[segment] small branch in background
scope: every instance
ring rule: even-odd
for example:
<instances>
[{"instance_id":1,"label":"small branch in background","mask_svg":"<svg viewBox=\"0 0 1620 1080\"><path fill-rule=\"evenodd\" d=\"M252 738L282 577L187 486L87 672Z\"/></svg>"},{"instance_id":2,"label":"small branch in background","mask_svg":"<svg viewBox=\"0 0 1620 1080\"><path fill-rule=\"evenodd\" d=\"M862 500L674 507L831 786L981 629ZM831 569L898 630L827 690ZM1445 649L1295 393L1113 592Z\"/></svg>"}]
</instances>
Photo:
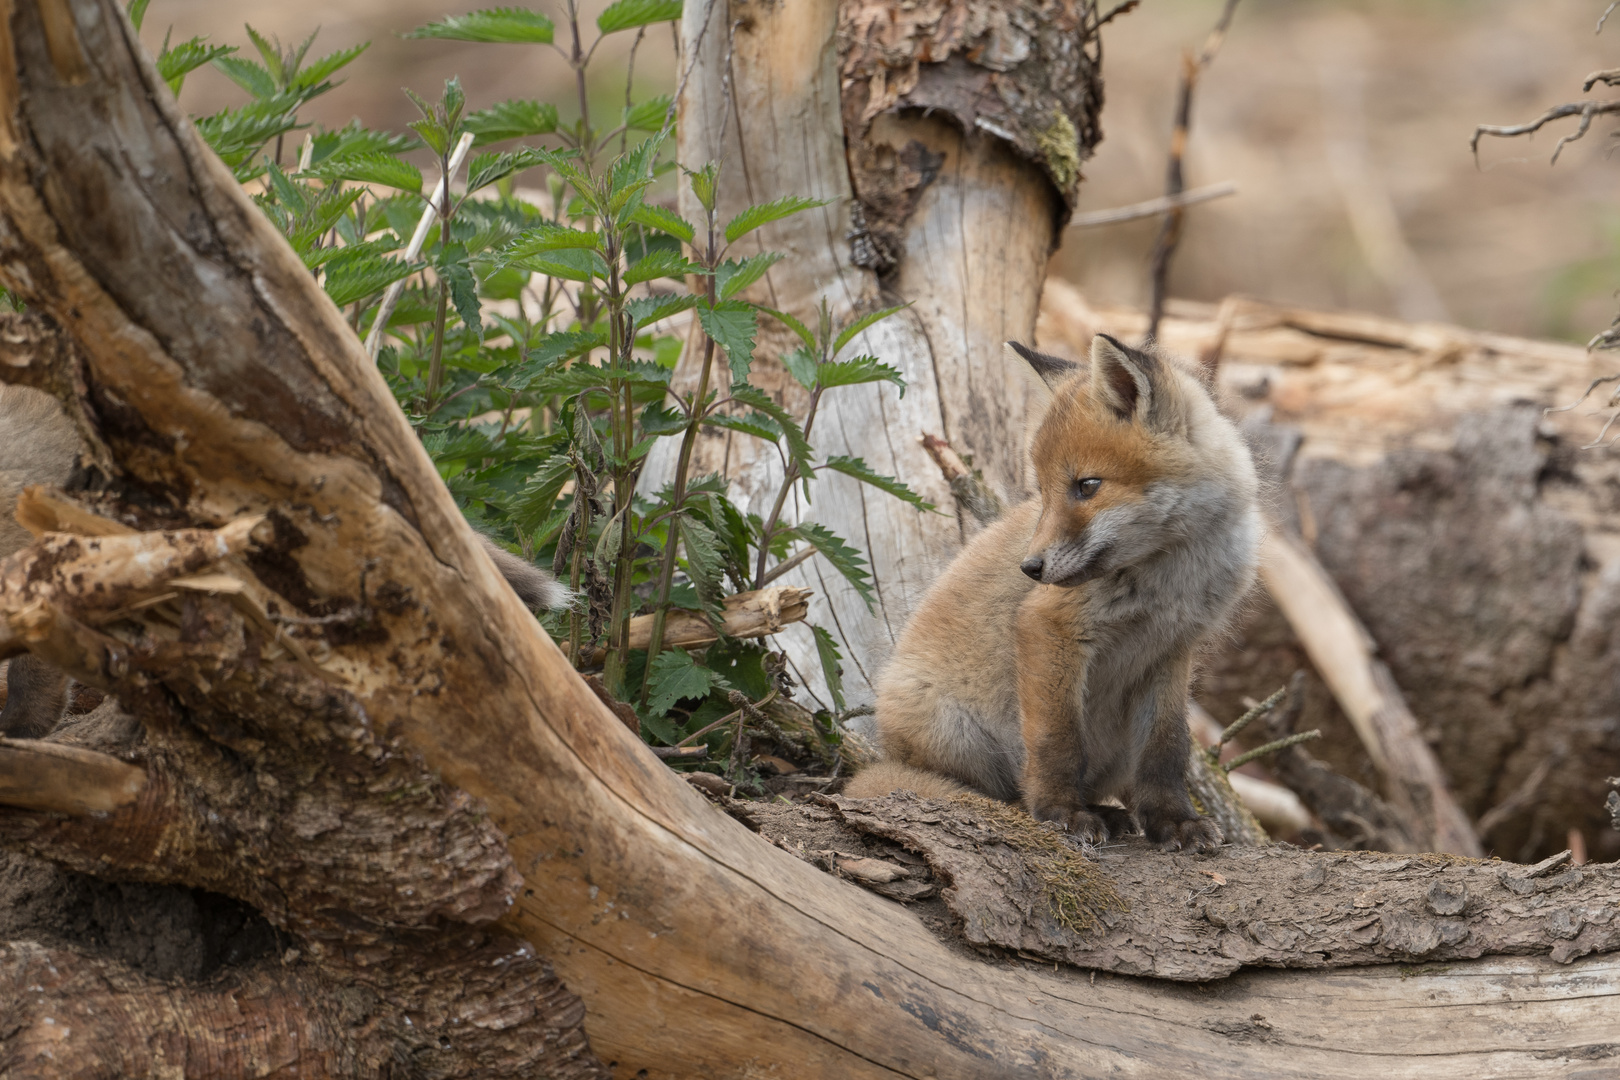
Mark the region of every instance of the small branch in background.
<instances>
[{"instance_id":1,"label":"small branch in background","mask_svg":"<svg viewBox=\"0 0 1620 1080\"><path fill-rule=\"evenodd\" d=\"M1305 742L1321 738L1320 728L1294 734L1268 743L1239 755L1224 765L1224 770L1229 773L1242 766L1258 759Z\"/></svg>"},{"instance_id":2,"label":"small branch in background","mask_svg":"<svg viewBox=\"0 0 1620 1080\"><path fill-rule=\"evenodd\" d=\"M1230 725L1223 729L1216 741L1208 750L1212 762L1218 761L1222 748L1230 742L1255 720L1267 714L1283 701L1288 691L1285 687L1279 689L1263 701L1252 707Z\"/></svg>"},{"instance_id":3,"label":"small branch in background","mask_svg":"<svg viewBox=\"0 0 1620 1080\"><path fill-rule=\"evenodd\" d=\"M1593 117L1620 111L1620 101L1587 101L1566 104L1550 108L1538 118L1525 124L1501 126L1495 125L1478 125L1470 141L1470 147L1478 166L1478 145L1482 135L1507 138L1534 133L1549 122L1569 116L1578 115L1582 118L1575 132L1560 138L1550 161L1555 164L1564 146L1583 137L1589 128Z\"/></svg>"},{"instance_id":4,"label":"small branch in background","mask_svg":"<svg viewBox=\"0 0 1620 1080\"><path fill-rule=\"evenodd\" d=\"M1600 34L1608 17L1620 4L1620 0L1613 0L1606 8L1602 15L1599 18L1596 25L1595 34Z\"/></svg>"},{"instance_id":5,"label":"small branch in background","mask_svg":"<svg viewBox=\"0 0 1620 1080\"><path fill-rule=\"evenodd\" d=\"M1199 77L1220 49L1232 20L1238 0L1227 0L1220 17L1198 55L1184 54L1166 178L1165 198L1174 198L1184 192L1183 160L1189 134L1192 97ZM1153 252L1149 320L1144 342L1149 344L1156 339L1159 323L1162 317L1170 262L1181 236L1184 211L1183 207L1174 207L1167 213Z\"/></svg>"},{"instance_id":6,"label":"small branch in background","mask_svg":"<svg viewBox=\"0 0 1620 1080\"><path fill-rule=\"evenodd\" d=\"M981 524L986 524L998 518L1003 513L1003 506L998 496L985 482L980 471L971 470L945 439L926 433L919 435L919 442L940 470L960 508L968 512Z\"/></svg>"},{"instance_id":7,"label":"small branch in background","mask_svg":"<svg viewBox=\"0 0 1620 1080\"><path fill-rule=\"evenodd\" d=\"M1299 746L1283 746L1270 764L1272 771L1321 821L1330 845L1405 853L1422 849L1413 835L1413 822L1361 784L1340 774ZM1280 742L1289 736L1303 713L1305 674L1299 670L1290 681L1288 698L1282 708L1273 711L1267 720L1267 735Z\"/></svg>"},{"instance_id":8,"label":"small branch in background","mask_svg":"<svg viewBox=\"0 0 1620 1080\"><path fill-rule=\"evenodd\" d=\"M1556 761L1552 757L1542 761L1519 787L1501 802L1487 811L1477 820L1476 831L1481 838L1485 838L1499 826L1520 811L1532 805Z\"/></svg>"},{"instance_id":9,"label":"small branch in background","mask_svg":"<svg viewBox=\"0 0 1620 1080\"><path fill-rule=\"evenodd\" d=\"M1170 211L1236 194L1238 189L1234 182L1227 181L1198 188L1175 195L1169 195L1109 209L1074 215L1069 222L1071 227L1088 228L1120 223L1158 215Z\"/></svg>"},{"instance_id":10,"label":"small branch in background","mask_svg":"<svg viewBox=\"0 0 1620 1080\"><path fill-rule=\"evenodd\" d=\"M1093 28L1093 32L1109 23L1118 17L1129 13L1139 6L1141 0L1122 0L1099 19Z\"/></svg>"},{"instance_id":11,"label":"small branch in background","mask_svg":"<svg viewBox=\"0 0 1620 1080\"><path fill-rule=\"evenodd\" d=\"M1620 831L1620 790L1611 790L1605 801L1605 808L1610 817L1611 825L1616 831ZM1607 782L1612 788L1620 788L1620 777L1608 777Z\"/></svg>"}]
</instances>

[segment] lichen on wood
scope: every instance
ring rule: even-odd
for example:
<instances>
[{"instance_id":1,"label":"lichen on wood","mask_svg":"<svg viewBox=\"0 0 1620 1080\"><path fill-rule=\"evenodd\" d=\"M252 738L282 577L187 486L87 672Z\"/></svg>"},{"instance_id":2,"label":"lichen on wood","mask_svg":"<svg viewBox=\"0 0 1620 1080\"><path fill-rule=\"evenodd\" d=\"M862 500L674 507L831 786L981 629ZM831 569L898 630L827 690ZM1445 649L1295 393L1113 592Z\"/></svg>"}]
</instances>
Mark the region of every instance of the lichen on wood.
<instances>
[{"instance_id":1,"label":"lichen on wood","mask_svg":"<svg viewBox=\"0 0 1620 1080\"><path fill-rule=\"evenodd\" d=\"M842 80L842 108L852 173L862 216L856 226L870 235L877 270L894 264L900 229L939 168L940 159L916 140L897 145L869 136L873 121L882 114L921 113L947 116L964 134L994 138L1042 170L1061 199L1053 204L1058 226L1067 220L1077 198L1083 163L1101 139L1099 118L1102 102L1097 5L1091 0L1040 0L930 0L899 6L874 0L848 0L840 6L838 34Z\"/></svg>"}]
</instances>

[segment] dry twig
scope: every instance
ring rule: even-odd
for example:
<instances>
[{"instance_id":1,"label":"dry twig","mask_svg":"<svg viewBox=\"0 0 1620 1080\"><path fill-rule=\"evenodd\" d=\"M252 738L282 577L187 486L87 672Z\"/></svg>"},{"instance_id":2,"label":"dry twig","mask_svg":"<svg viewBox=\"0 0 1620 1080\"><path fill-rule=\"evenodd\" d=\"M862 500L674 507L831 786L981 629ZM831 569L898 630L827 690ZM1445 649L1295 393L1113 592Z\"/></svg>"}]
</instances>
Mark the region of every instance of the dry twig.
<instances>
[{"instance_id":1,"label":"dry twig","mask_svg":"<svg viewBox=\"0 0 1620 1080\"><path fill-rule=\"evenodd\" d=\"M1070 220L1070 227L1086 228L1126 222L1152 216L1234 194L1238 191L1235 183L1227 181L1172 195L1168 195L1109 209L1074 215Z\"/></svg>"},{"instance_id":2,"label":"dry twig","mask_svg":"<svg viewBox=\"0 0 1620 1080\"><path fill-rule=\"evenodd\" d=\"M1214 58L1224 40L1239 0L1227 0L1219 19L1196 57L1189 53L1183 55L1182 73L1166 177L1166 198L1174 198L1184 191L1183 160L1189 133L1192 98L1199 76ZM1148 327L1144 340L1149 343L1155 339L1163 311L1170 260L1179 242L1182 229L1184 210L1178 206L1169 210L1155 245L1152 259L1151 298Z\"/></svg>"},{"instance_id":3,"label":"dry twig","mask_svg":"<svg viewBox=\"0 0 1620 1080\"><path fill-rule=\"evenodd\" d=\"M1532 134L1548 123L1569 116L1578 115L1582 118L1576 130L1558 140L1550 163L1556 163L1564 146L1583 137L1589 129L1593 117L1620 111L1620 101L1588 101L1568 103L1551 108L1535 120L1524 124L1503 126L1493 125L1478 125L1470 141L1470 147L1478 167L1478 145L1482 134L1506 138Z\"/></svg>"}]
</instances>

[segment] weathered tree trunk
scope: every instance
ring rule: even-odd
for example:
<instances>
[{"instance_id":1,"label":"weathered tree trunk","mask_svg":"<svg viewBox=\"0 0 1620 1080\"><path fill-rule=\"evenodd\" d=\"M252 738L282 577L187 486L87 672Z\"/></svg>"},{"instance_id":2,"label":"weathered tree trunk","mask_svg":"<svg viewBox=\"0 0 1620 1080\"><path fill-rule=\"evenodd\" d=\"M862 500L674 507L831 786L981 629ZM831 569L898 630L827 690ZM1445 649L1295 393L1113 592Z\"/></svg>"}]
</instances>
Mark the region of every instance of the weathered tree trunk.
<instances>
[{"instance_id":1,"label":"weathered tree trunk","mask_svg":"<svg viewBox=\"0 0 1620 1080\"><path fill-rule=\"evenodd\" d=\"M680 150L685 161L722 160L721 220L751 204L794 194L829 199L829 206L758 231L747 243L788 253L750 295L808 320L823 297L839 320L882 306L911 302L912 308L862 334L849 350L872 353L904 372L908 387L835 391L824 397L813 435L819 451L862 457L878 471L903 477L949 514L953 500L917 440L924 431L949 438L1000 491L1025 492L1025 426L1040 391L1004 356L1003 342L1031 338L1047 260L1078 188L1080 163L1097 140L1098 84L1094 3L1021 0L919 3L902 9L884 2L778 4L716 0L688 4L681 34L692 73L681 101ZM814 482L808 506L796 494L792 515L825 524L866 551L879 594L875 614L826 566L815 559L782 579L817 591L817 615L845 642L846 678L859 701L911 608L960 540L966 524L950 516L926 515L840 474ZM726 433L699 443L697 467L726 473L738 502L765 514L780 487L782 467L774 452L749 437ZM774 358L787 349L788 332L768 325L761 333L758 367L772 371L790 405L802 394ZM800 672L818 682L808 633L785 635Z\"/></svg>"},{"instance_id":2,"label":"weathered tree trunk","mask_svg":"<svg viewBox=\"0 0 1620 1080\"><path fill-rule=\"evenodd\" d=\"M52 888L88 888L94 878L184 888L201 924L263 919L257 945L181 974L155 972L148 957L100 955L91 940L15 940L0 949L0 1071L9 1076L506 1076L793 1077L1138 1075L1549 1076L1611 1053L1620 966L1607 957L1494 959L1412 970L1242 971L1210 987L1095 975L1003 951L978 959L941 940L923 919L819 871L712 808L617 722L542 632L484 555L359 343L278 235L180 117L114 0L19 0L0 21L0 277L39 314L10 325L5 378L53 387L100 451L72 494L42 493L58 526L0 568L0 653L27 649L114 693L132 715L94 714L53 734L114 809L75 815L25 792L0 813L0 840L72 872ZM1309 892L1273 888L1263 911L1216 911L1252 966L1308 952L1308 940L1268 946L1265 927L1345 922L1380 935L1362 959L1426 957L1429 934L1399 936L1418 884L1369 898L1365 868L1280 850L1257 858L1312 880ZM1096 863L1103 893L1154 881L1138 903L1180 908L1228 882L1252 889L1250 855ZM1611 880L1561 881L1557 922L1532 883L1514 951L1538 951L1554 938L1610 948ZM1435 866L1423 896L1482 895L1476 864ZM1084 854L1005 808L1048 871ZM1133 943L1189 956L1212 940ZM1103 950L1074 957L1107 970L1133 970Z\"/></svg>"}]
</instances>

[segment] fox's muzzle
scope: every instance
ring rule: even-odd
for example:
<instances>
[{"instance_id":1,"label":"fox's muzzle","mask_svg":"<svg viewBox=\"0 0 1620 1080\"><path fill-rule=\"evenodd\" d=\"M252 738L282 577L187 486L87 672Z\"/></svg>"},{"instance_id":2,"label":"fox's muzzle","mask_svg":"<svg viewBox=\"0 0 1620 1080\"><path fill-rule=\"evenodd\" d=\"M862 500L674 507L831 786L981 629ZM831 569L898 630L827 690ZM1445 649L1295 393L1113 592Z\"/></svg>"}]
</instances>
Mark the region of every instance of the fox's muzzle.
<instances>
[{"instance_id":1,"label":"fox's muzzle","mask_svg":"<svg viewBox=\"0 0 1620 1080\"><path fill-rule=\"evenodd\" d=\"M1098 577L1104 570L1105 557L1114 545L1106 544L1086 553L1080 545L1064 545L1028 556L1020 565L1021 571L1036 582L1063 587L1074 587Z\"/></svg>"}]
</instances>

